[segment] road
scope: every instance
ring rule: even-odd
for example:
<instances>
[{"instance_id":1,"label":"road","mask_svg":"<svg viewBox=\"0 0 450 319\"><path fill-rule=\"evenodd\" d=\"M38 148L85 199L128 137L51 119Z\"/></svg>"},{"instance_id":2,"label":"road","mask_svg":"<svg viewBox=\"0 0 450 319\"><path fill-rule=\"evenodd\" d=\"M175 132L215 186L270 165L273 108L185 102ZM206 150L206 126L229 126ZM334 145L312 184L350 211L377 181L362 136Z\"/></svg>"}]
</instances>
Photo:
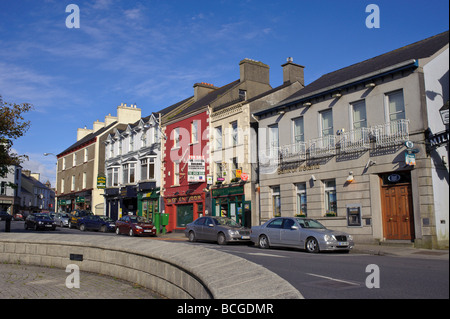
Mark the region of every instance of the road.
<instances>
[{"instance_id":1,"label":"road","mask_svg":"<svg viewBox=\"0 0 450 319\"><path fill-rule=\"evenodd\" d=\"M291 249L269 249L263 250L256 247L244 244L231 244L224 246L220 246L214 243L188 243L183 240L184 244L196 245L211 249L215 249L241 257L261 265L277 274L288 281L308 299L393 299L449 299L449 264L448 260L437 259L371 255L351 252L350 254L332 253L309 254L303 251ZM54 233L68 234L66 233L85 234L104 236L118 236L113 233L87 232L82 232L76 229L58 228ZM11 232L24 232L23 222L14 221L11 227ZM3 231L3 223L0 223L0 231ZM148 238L142 238L142 240L153 240Z\"/></svg>"}]
</instances>

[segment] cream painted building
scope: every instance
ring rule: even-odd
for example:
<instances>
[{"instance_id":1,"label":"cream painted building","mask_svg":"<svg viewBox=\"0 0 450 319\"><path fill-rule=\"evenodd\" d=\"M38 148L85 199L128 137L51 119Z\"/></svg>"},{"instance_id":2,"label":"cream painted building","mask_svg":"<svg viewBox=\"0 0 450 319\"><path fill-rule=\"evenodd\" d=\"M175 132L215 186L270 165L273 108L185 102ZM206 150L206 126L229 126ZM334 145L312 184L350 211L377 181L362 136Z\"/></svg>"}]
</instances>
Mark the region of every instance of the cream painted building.
<instances>
[{"instance_id":1,"label":"cream painted building","mask_svg":"<svg viewBox=\"0 0 450 319\"><path fill-rule=\"evenodd\" d=\"M57 211L71 211L75 209L83 209L92 211L96 215L104 215L104 188L106 187L105 164L105 149L104 144L109 134L118 129L122 130L126 128L128 124L138 121L141 117L141 110L134 105L127 106L125 103L117 107L117 116L111 116L111 114L105 116L104 122L97 121L93 123L93 129L81 128L77 129L77 142L72 145L58 155L56 185Z\"/></svg>"}]
</instances>

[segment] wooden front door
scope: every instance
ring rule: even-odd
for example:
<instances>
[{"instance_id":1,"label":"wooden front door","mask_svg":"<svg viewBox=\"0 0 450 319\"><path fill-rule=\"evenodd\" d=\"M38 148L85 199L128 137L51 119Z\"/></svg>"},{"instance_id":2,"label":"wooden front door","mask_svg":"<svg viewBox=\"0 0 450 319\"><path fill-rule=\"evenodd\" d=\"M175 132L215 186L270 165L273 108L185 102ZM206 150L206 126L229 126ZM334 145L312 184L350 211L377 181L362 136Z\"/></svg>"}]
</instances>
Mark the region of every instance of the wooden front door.
<instances>
[{"instance_id":1,"label":"wooden front door","mask_svg":"<svg viewBox=\"0 0 450 319\"><path fill-rule=\"evenodd\" d=\"M414 239L414 226L413 213L411 184L398 184L396 185L382 185L381 190L383 217L384 236L386 239L399 240L410 240Z\"/></svg>"}]
</instances>

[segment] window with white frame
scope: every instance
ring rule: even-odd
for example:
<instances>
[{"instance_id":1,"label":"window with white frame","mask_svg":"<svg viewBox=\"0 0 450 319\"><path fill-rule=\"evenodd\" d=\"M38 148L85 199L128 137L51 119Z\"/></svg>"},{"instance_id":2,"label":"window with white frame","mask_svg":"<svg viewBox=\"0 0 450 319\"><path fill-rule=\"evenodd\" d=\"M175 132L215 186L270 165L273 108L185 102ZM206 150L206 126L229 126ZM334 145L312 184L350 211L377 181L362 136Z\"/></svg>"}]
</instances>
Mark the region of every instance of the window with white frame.
<instances>
[{"instance_id":1,"label":"window with white frame","mask_svg":"<svg viewBox=\"0 0 450 319\"><path fill-rule=\"evenodd\" d=\"M280 190L280 186L274 186L272 187L271 187L272 207L272 212L274 217L281 216L281 205Z\"/></svg>"},{"instance_id":2,"label":"window with white frame","mask_svg":"<svg viewBox=\"0 0 450 319\"><path fill-rule=\"evenodd\" d=\"M173 176L173 185L179 185L179 164L178 162L174 162L173 165L174 165Z\"/></svg>"},{"instance_id":3,"label":"window with white frame","mask_svg":"<svg viewBox=\"0 0 450 319\"><path fill-rule=\"evenodd\" d=\"M307 202L306 187L306 183L300 183L296 184L297 207L297 208L296 212L297 216L307 216Z\"/></svg>"},{"instance_id":4,"label":"window with white frame","mask_svg":"<svg viewBox=\"0 0 450 319\"><path fill-rule=\"evenodd\" d=\"M198 130L199 122L198 120L194 120L191 124L191 143L197 143L198 141Z\"/></svg>"},{"instance_id":5,"label":"window with white frame","mask_svg":"<svg viewBox=\"0 0 450 319\"><path fill-rule=\"evenodd\" d=\"M356 130L362 128L366 128L367 126L366 109L365 100L360 100L362 101L358 101L351 104L352 114L352 122L353 130Z\"/></svg>"},{"instance_id":6,"label":"window with white frame","mask_svg":"<svg viewBox=\"0 0 450 319\"><path fill-rule=\"evenodd\" d=\"M215 140L215 150L221 150L222 148L222 126L219 126L215 128L214 136Z\"/></svg>"},{"instance_id":7,"label":"window with white frame","mask_svg":"<svg viewBox=\"0 0 450 319\"><path fill-rule=\"evenodd\" d=\"M75 189L75 175L72 175L71 191L74 191Z\"/></svg>"},{"instance_id":8,"label":"window with white frame","mask_svg":"<svg viewBox=\"0 0 450 319\"><path fill-rule=\"evenodd\" d=\"M238 122L236 121L234 121L230 123L231 129L231 146L237 146L238 144L238 137L239 139L238 132Z\"/></svg>"},{"instance_id":9,"label":"window with white frame","mask_svg":"<svg viewBox=\"0 0 450 319\"><path fill-rule=\"evenodd\" d=\"M135 134L130 134L129 150L130 152L134 151L135 138Z\"/></svg>"},{"instance_id":10,"label":"window with white frame","mask_svg":"<svg viewBox=\"0 0 450 319\"><path fill-rule=\"evenodd\" d=\"M175 128L172 133L173 135L174 144L173 148L179 148L180 146L180 128Z\"/></svg>"},{"instance_id":11,"label":"window with white frame","mask_svg":"<svg viewBox=\"0 0 450 319\"><path fill-rule=\"evenodd\" d=\"M278 124L274 124L269 126L269 132L268 130L269 136L268 135L269 148L271 150L278 150L279 145L279 141Z\"/></svg>"},{"instance_id":12,"label":"window with white frame","mask_svg":"<svg viewBox=\"0 0 450 319\"><path fill-rule=\"evenodd\" d=\"M73 166L74 168L77 164L77 154L75 151L73 154Z\"/></svg>"},{"instance_id":13,"label":"window with white frame","mask_svg":"<svg viewBox=\"0 0 450 319\"><path fill-rule=\"evenodd\" d=\"M122 165L122 184L127 184L129 179L129 164L126 164Z\"/></svg>"},{"instance_id":14,"label":"window with white frame","mask_svg":"<svg viewBox=\"0 0 450 319\"><path fill-rule=\"evenodd\" d=\"M65 156L62 160L62 170L65 170L66 168L66 158Z\"/></svg>"},{"instance_id":15,"label":"window with white frame","mask_svg":"<svg viewBox=\"0 0 450 319\"><path fill-rule=\"evenodd\" d=\"M83 172L82 187L84 189L86 189L87 181L87 173L85 172Z\"/></svg>"},{"instance_id":16,"label":"window with white frame","mask_svg":"<svg viewBox=\"0 0 450 319\"><path fill-rule=\"evenodd\" d=\"M326 216L337 216L337 207L336 188L336 184L334 179L332 180L327 180L323 181L324 185L325 198L325 202Z\"/></svg>"},{"instance_id":17,"label":"window with white frame","mask_svg":"<svg viewBox=\"0 0 450 319\"><path fill-rule=\"evenodd\" d=\"M327 111L323 111L320 113L321 121L321 137L329 136L334 134L333 127L333 121L332 110L325 110Z\"/></svg>"},{"instance_id":18,"label":"window with white frame","mask_svg":"<svg viewBox=\"0 0 450 319\"><path fill-rule=\"evenodd\" d=\"M239 169L238 158L236 157L235 156L232 160L232 168L231 166L232 171L231 174L232 172L232 177L233 179L237 177L236 175L236 171Z\"/></svg>"},{"instance_id":19,"label":"window with white frame","mask_svg":"<svg viewBox=\"0 0 450 319\"><path fill-rule=\"evenodd\" d=\"M397 91L386 94L387 106L388 106L389 120L390 122L398 120L405 119L405 108L404 101L403 92L404 91L401 90Z\"/></svg>"},{"instance_id":20,"label":"window with white frame","mask_svg":"<svg viewBox=\"0 0 450 319\"><path fill-rule=\"evenodd\" d=\"M155 158L145 158L140 161L141 163L141 180L145 180L154 179L155 177L154 172L155 174L154 159Z\"/></svg>"},{"instance_id":21,"label":"window with white frame","mask_svg":"<svg viewBox=\"0 0 450 319\"><path fill-rule=\"evenodd\" d=\"M142 131L141 138L140 137L141 143L141 147L143 148L147 146L147 136L148 132L147 134L148 131Z\"/></svg>"},{"instance_id":22,"label":"window with white frame","mask_svg":"<svg viewBox=\"0 0 450 319\"><path fill-rule=\"evenodd\" d=\"M64 193L65 183L65 179L63 178L61 179L61 183L60 192L63 193Z\"/></svg>"},{"instance_id":23,"label":"window with white frame","mask_svg":"<svg viewBox=\"0 0 450 319\"><path fill-rule=\"evenodd\" d=\"M293 134L292 143L296 144L300 142L304 142L304 126L303 117L299 117L292 120L293 129L292 132Z\"/></svg>"},{"instance_id":24,"label":"window with white frame","mask_svg":"<svg viewBox=\"0 0 450 319\"><path fill-rule=\"evenodd\" d=\"M222 164L221 162L217 162L215 163L216 169L216 178L222 178L223 176Z\"/></svg>"},{"instance_id":25,"label":"window with white frame","mask_svg":"<svg viewBox=\"0 0 450 319\"><path fill-rule=\"evenodd\" d=\"M87 162L88 160L88 148L85 148L84 151L84 162Z\"/></svg>"},{"instance_id":26,"label":"window with white frame","mask_svg":"<svg viewBox=\"0 0 450 319\"><path fill-rule=\"evenodd\" d=\"M127 163L122 166L123 172L123 180L122 178L123 184L127 184L134 183L135 181L135 168L136 164L134 163Z\"/></svg>"}]
</instances>

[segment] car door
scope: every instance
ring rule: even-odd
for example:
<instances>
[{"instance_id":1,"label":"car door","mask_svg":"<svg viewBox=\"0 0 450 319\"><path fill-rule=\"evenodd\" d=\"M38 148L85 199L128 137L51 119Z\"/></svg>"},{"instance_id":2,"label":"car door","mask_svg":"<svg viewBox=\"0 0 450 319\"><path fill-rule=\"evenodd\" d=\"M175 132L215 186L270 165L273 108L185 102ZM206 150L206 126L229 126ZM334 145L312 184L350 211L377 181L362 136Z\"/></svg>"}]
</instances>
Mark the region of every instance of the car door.
<instances>
[{"instance_id":1,"label":"car door","mask_svg":"<svg viewBox=\"0 0 450 319\"><path fill-rule=\"evenodd\" d=\"M207 217L205 223L203 227L204 239L206 240L210 240L215 241L217 238L217 232L216 228L217 226L215 220L209 217Z\"/></svg>"},{"instance_id":2,"label":"car door","mask_svg":"<svg viewBox=\"0 0 450 319\"><path fill-rule=\"evenodd\" d=\"M285 218L283 224L282 228L280 232L280 239L281 245L286 246L294 246L299 247L300 239L300 234L299 227L294 220L289 218ZM296 226L293 228L291 227Z\"/></svg>"},{"instance_id":3,"label":"car door","mask_svg":"<svg viewBox=\"0 0 450 319\"><path fill-rule=\"evenodd\" d=\"M196 239L200 239L200 240L204 239L204 232L203 228L205 224L207 218L205 217L201 217L194 222L191 227L194 232Z\"/></svg>"},{"instance_id":4,"label":"car door","mask_svg":"<svg viewBox=\"0 0 450 319\"><path fill-rule=\"evenodd\" d=\"M270 245L279 245L280 243L280 239L282 226L283 222L283 218L275 218L274 220L269 223L266 227L266 234L268 237Z\"/></svg>"}]
</instances>

